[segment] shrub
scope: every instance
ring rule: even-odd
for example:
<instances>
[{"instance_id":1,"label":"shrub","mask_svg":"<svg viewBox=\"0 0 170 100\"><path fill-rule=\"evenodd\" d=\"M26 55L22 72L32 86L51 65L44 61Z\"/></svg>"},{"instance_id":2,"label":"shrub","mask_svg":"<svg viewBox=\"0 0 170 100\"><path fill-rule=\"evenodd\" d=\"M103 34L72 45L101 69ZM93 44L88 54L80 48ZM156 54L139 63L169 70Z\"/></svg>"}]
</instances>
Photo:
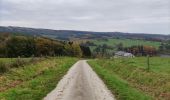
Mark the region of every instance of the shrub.
<instances>
[{"instance_id":1,"label":"shrub","mask_svg":"<svg viewBox=\"0 0 170 100\"><path fill-rule=\"evenodd\" d=\"M17 68L22 66L28 62L19 58L17 58L15 62L14 62L9 65L11 69L12 68Z\"/></svg>"},{"instance_id":2,"label":"shrub","mask_svg":"<svg viewBox=\"0 0 170 100\"><path fill-rule=\"evenodd\" d=\"M0 62L0 74L7 72L9 70L9 66L3 62Z\"/></svg>"}]
</instances>

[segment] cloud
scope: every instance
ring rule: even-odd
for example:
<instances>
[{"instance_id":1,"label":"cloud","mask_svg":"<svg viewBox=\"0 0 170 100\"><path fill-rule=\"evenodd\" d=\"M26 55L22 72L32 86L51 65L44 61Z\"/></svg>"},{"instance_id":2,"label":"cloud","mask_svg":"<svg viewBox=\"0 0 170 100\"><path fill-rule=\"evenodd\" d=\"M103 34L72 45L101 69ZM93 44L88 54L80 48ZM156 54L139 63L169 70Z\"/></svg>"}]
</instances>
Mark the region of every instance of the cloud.
<instances>
[{"instance_id":1,"label":"cloud","mask_svg":"<svg viewBox=\"0 0 170 100\"><path fill-rule=\"evenodd\" d=\"M130 32L151 33L170 34L170 0L47 0L0 0L0 25L4 26L15 26L34 27L43 28L64 29L96 31L117 31Z\"/></svg>"}]
</instances>

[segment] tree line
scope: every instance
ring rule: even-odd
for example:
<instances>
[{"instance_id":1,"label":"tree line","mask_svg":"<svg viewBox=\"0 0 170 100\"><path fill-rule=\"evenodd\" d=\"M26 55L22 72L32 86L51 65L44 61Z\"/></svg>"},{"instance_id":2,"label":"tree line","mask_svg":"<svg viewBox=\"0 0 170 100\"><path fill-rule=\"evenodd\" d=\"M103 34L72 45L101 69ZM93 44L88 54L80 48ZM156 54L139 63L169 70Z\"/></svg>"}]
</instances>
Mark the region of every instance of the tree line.
<instances>
[{"instance_id":1,"label":"tree line","mask_svg":"<svg viewBox=\"0 0 170 100\"><path fill-rule=\"evenodd\" d=\"M122 49L125 51L131 53L137 56L147 56L148 55L153 56L157 55L157 51L155 47L151 46L143 45L135 45L137 46L125 47Z\"/></svg>"},{"instance_id":2,"label":"tree line","mask_svg":"<svg viewBox=\"0 0 170 100\"><path fill-rule=\"evenodd\" d=\"M170 54L170 40L162 42L160 46L159 47L159 52L163 53L167 54L165 53Z\"/></svg>"},{"instance_id":3,"label":"tree line","mask_svg":"<svg viewBox=\"0 0 170 100\"><path fill-rule=\"evenodd\" d=\"M20 36L5 34L1 34L0 37L0 57L19 57L17 56L24 57L29 57L34 56L38 57L43 56L72 56L79 57L86 56L90 56L90 54L86 52L86 51L90 52L87 49L91 50L87 47L83 47L78 44L68 41L59 41L43 37L38 37L24 36Z\"/></svg>"},{"instance_id":4,"label":"tree line","mask_svg":"<svg viewBox=\"0 0 170 100\"><path fill-rule=\"evenodd\" d=\"M87 42L86 45L89 46L94 46L95 48L93 50L93 56L96 57L101 57L105 56L110 57L108 56L113 56L116 51L123 51L131 53L136 56L148 56L146 55L154 56L158 54L159 52L159 50L152 46L144 45L135 45L127 47L124 46L123 43L120 42L120 43L113 45L115 46L110 46L106 44L99 45L95 45L95 44L91 42ZM166 46L165 43L163 48L162 46L163 50L164 49L168 47L164 47Z\"/></svg>"}]
</instances>

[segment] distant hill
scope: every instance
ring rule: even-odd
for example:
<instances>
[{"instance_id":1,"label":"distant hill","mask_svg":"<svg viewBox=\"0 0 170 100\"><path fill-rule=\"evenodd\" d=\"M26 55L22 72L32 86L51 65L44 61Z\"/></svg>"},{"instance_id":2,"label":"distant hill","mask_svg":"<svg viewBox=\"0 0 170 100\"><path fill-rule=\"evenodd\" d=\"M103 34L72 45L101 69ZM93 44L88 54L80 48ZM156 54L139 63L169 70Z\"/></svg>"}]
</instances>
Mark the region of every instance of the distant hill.
<instances>
[{"instance_id":1,"label":"distant hill","mask_svg":"<svg viewBox=\"0 0 170 100\"><path fill-rule=\"evenodd\" d=\"M153 34L139 33L131 33L115 32L99 32L83 31L67 30L57 30L47 29L33 28L19 27L7 26L9 27L1 26L0 27L0 33L15 33L27 35L42 36L51 38L56 39L64 40L77 39L88 39L105 38L122 38L139 39L143 39L157 41L166 40L170 40L170 35Z\"/></svg>"}]
</instances>

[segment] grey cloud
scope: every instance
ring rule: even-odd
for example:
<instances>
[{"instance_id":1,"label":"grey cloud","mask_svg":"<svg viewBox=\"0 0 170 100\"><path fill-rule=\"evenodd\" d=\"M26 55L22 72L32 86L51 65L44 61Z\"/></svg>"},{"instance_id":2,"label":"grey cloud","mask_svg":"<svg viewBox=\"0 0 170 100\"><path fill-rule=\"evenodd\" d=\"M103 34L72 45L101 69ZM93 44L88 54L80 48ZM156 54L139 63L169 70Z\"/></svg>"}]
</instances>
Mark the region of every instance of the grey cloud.
<instances>
[{"instance_id":1,"label":"grey cloud","mask_svg":"<svg viewBox=\"0 0 170 100\"><path fill-rule=\"evenodd\" d=\"M112 31L135 32L155 33L166 34L170 34L170 0L0 0L0 25L10 26L12 25L16 26L35 27L61 29L87 30L96 31Z\"/></svg>"}]
</instances>

